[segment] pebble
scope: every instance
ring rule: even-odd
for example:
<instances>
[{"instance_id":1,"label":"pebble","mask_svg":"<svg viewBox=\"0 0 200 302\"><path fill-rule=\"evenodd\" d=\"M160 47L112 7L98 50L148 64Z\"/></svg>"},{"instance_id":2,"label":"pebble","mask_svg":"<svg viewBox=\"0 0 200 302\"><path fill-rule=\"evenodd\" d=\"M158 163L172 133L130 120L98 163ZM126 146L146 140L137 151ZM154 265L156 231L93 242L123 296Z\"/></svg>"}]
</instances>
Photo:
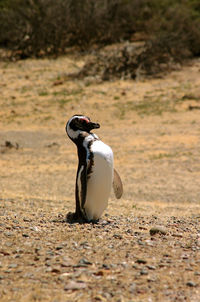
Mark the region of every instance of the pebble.
<instances>
[{"instance_id":1,"label":"pebble","mask_svg":"<svg viewBox=\"0 0 200 302\"><path fill-rule=\"evenodd\" d=\"M0 254L3 254L3 256L9 256L10 254L8 251L4 250L0 250Z\"/></svg>"},{"instance_id":2,"label":"pebble","mask_svg":"<svg viewBox=\"0 0 200 302\"><path fill-rule=\"evenodd\" d=\"M79 282L71 281L69 282L65 285L64 290L74 290L85 289L87 287L86 283L82 282Z\"/></svg>"},{"instance_id":3,"label":"pebble","mask_svg":"<svg viewBox=\"0 0 200 302\"><path fill-rule=\"evenodd\" d=\"M159 234L166 235L167 233L167 231L165 227L161 226L155 226L151 228L150 231L149 230L151 236L156 235L154 234Z\"/></svg>"},{"instance_id":4,"label":"pebble","mask_svg":"<svg viewBox=\"0 0 200 302\"><path fill-rule=\"evenodd\" d=\"M53 266L55 267L51 267L51 272L56 273L60 273L61 271L59 266Z\"/></svg>"},{"instance_id":5,"label":"pebble","mask_svg":"<svg viewBox=\"0 0 200 302\"><path fill-rule=\"evenodd\" d=\"M3 233L5 234L4 235L7 237L9 237L13 236L13 233L8 231Z\"/></svg>"},{"instance_id":6,"label":"pebble","mask_svg":"<svg viewBox=\"0 0 200 302\"><path fill-rule=\"evenodd\" d=\"M10 247L14 244L11 242L7 242L4 244L8 247Z\"/></svg>"},{"instance_id":7,"label":"pebble","mask_svg":"<svg viewBox=\"0 0 200 302\"><path fill-rule=\"evenodd\" d=\"M197 241L197 243L196 243L199 248L200 246L200 238L198 238Z\"/></svg>"},{"instance_id":8,"label":"pebble","mask_svg":"<svg viewBox=\"0 0 200 302\"><path fill-rule=\"evenodd\" d=\"M147 281L150 282L156 282L156 278L154 277L147 277Z\"/></svg>"},{"instance_id":9,"label":"pebble","mask_svg":"<svg viewBox=\"0 0 200 302\"><path fill-rule=\"evenodd\" d=\"M60 263L61 267L70 267L74 265L72 263L67 261L63 261L62 263L61 261L61 265Z\"/></svg>"},{"instance_id":10,"label":"pebble","mask_svg":"<svg viewBox=\"0 0 200 302\"><path fill-rule=\"evenodd\" d=\"M152 265L147 265L147 268L151 270L156 270L156 267Z\"/></svg>"},{"instance_id":11,"label":"pebble","mask_svg":"<svg viewBox=\"0 0 200 302\"><path fill-rule=\"evenodd\" d=\"M23 277L25 279L29 279L34 277L34 274L30 272L28 272L24 274Z\"/></svg>"},{"instance_id":12,"label":"pebble","mask_svg":"<svg viewBox=\"0 0 200 302\"><path fill-rule=\"evenodd\" d=\"M122 267L127 268L129 267L128 263L124 262L121 263Z\"/></svg>"},{"instance_id":13,"label":"pebble","mask_svg":"<svg viewBox=\"0 0 200 302\"><path fill-rule=\"evenodd\" d=\"M88 265L92 265L92 263L86 259L84 258L82 258L82 260L81 258L76 266L77 267L87 267Z\"/></svg>"},{"instance_id":14,"label":"pebble","mask_svg":"<svg viewBox=\"0 0 200 302\"><path fill-rule=\"evenodd\" d=\"M140 275L148 275L148 271L146 270L141 270L140 273Z\"/></svg>"},{"instance_id":15,"label":"pebble","mask_svg":"<svg viewBox=\"0 0 200 302\"><path fill-rule=\"evenodd\" d=\"M18 265L14 263L13 263L9 265L8 268L17 268Z\"/></svg>"},{"instance_id":16,"label":"pebble","mask_svg":"<svg viewBox=\"0 0 200 302\"><path fill-rule=\"evenodd\" d=\"M45 265L48 267L52 266L51 265L51 262L47 261L46 261Z\"/></svg>"},{"instance_id":17,"label":"pebble","mask_svg":"<svg viewBox=\"0 0 200 302\"><path fill-rule=\"evenodd\" d=\"M129 288L129 292L132 294L134 294L136 291L136 283L131 283Z\"/></svg>"},{"instance_id":18,"label":"pebble","mask_svg":"<svg viewBox=\"0 0 200 302\"><path fill-rule=\"evenodd\" d=\"M37 226L33 226L29 228L31 229L30 230L37 232L39 232L39 228Z\"/></svg>"},{"instance_id":19,"label":"pebble","mask_svg":"<svg viewBox=\"0 0 200 302\"><path fill-rule=\"evenodd\" d=\"M101 223L102 226L105 226L111 223L110 221L103 220Z\"/></svg>"},{"instance_id":20,"label":"pebble","mask_svg":"<svg viewBox=\"0 0 200 302\"><path fill-rule=\"evenodd\" d=\"M148 240L145 240L146 245L149 246L154 246L154 244L151 240L147 239Z\"/></svg>"},{"instance_id":21,"label":"pebble","mask_svg":"<svg viewBox=\"0 0 200 302\"><path fill-rule=\"evenodd\" d=\"M141 264L146 264L148 262L146 260L142 259L138 259L137 258L136 263Z\"/></svg>"},{"instance_id":22,"label":"pebble","mask_svg":"<svg viewBox=\"0 0 200 302\"><path fill-rule=\"evenodd\" d=\"M174 237L181 238L183 237L183 234L181 233L175 233L171 235Z\"/></svg>"},{"instance_id":23,"label":"pebble","mask_svg":"<svg viewBox=\"0 0 200 302\"><path fill-rule=\"evenodd\" d=\"M57 245L56 250L60 250L63 249L63 246L58 246Z\"/></svg>"},{"instance_id":24,"label":"pebble","mask_svg":"<svg viewBox=\"0 0 200 302\"><path fill-rule=\"evenodd\" d=\"M123 238L122 235L118 234L114 234L113 237L117 239L122 239Z\"/></svg>"},{"instance_id":25,"label":"pebble","mask_svg":"<svg viewBox=\"0 0 200 302\"><path fill-rule=\"evenodd\" d=\"M138 245L144 246L146 244L141 240L139 240L137 241Z\"/></svg>"},{"instance_id":26,"label":"pebble","mask_svg":"<svg viewBox=\"0 0 200 302\"><path fill-rule=\"evenodd\" d=\"M23 221L26 222L32 222L32 219L26 218L27 217L23 218Z\"/></svg>"},{"instance_id":27,"label":"pebble","mask_svg":"<svg viewBox=\"0 0 200 302\"><path fill-rule=\"evenodd\" d=\"M192 287L196 287L196 283L192 281L188 281L186 284L187 286Z\"/></svg>"}]
</instances>

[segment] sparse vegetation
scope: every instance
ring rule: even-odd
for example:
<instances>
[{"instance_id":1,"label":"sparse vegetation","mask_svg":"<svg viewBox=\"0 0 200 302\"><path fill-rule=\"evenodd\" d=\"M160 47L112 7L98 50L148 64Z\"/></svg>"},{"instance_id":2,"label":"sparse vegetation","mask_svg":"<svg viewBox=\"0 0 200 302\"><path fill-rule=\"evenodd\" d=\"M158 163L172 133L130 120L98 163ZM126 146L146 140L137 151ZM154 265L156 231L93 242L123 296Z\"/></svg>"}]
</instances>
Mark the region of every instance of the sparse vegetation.
<instances>
[{"instance_id":1,"label":"sparse vegetation","mask_svg":"<svg viewBox=\"0 0 200 302\"><path fill-rule=\"evenodd\" d=\"M168 62L169 55L177 60L193 56L198 56L200 52L200 10L199 1L195 0L164 0L160 1L154 0L118 0L108 1L102 0L98 1L78 0L60 0L56 1L50 0L2 0L0 3L0 46L11 50L10 57L25 58L31 56L36 56L57 55L65 52L67 47L76 46L81 50L85 50L91 47L95 44L100 46L124 40L133 41L146 41L147 45L147 49L144 54L143 63L146 69L151 69L152 62Z\"/></svg>"},{"instance_id":2,"label":"sparse vegetation","mask_svg":"<svg viewBox=\"0 0 200 302\"><path fill-rule=\"evenodd\" d=\"M167 153L165 152L151 155L149 158L151 159L149 160L162 160L162 159L164 160L172 158L173 160L173 158L177 158L181 156L185 156L189 157L193 154L190 152L181 152L175 151L177 152Z\"/></svg>"},{"instance_id":3,"label":"sparse vegetation","mask_svg":"<svg viewBox=\"0 0 200 302\"><path fill-rule=\"evenodd\" d=\"M177 99L173 100L163 98L159 96L159 97L155 98L149 97L145 98L141 101L137 103L133 101L129 101L124 103L119 101L119 102L115 104L118 110L118 115L120 119L121 119L125 118L125 114L131 111L134 111L141 116L150 115L161 115L166 112L176 112L176 108L175 107L178 102L181 102Z\"/></svg>"}]
</instances>

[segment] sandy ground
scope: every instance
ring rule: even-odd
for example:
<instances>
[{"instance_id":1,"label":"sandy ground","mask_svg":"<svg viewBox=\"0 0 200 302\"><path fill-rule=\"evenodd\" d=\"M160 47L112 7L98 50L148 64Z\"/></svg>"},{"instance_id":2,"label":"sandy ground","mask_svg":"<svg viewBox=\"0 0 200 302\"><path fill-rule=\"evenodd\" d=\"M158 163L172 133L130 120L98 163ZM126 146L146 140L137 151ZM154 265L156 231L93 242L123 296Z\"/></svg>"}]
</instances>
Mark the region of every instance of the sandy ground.
<instances>
[{"instance_id":1,"label":"sandy ground","mask_svg":"<svg viewBox=\"0 0 200 302\"><path fill-rule=\"evenodd\" d=\"M62 57L56 60L29 60L12 63L0 62L0 302L13 301L139 301L200 301L200 121L200 60L196 60L178 70L157 79L140 79L140 81L116 81L96 84L89 79L68 81L66 74L78 70L83 64L83 58ZM115 157L115 166L121 176L124 186L124 194L122 199L116 201L112 192L107 210L98 224L70 224L66 222L65 217L68 211L73 211L75 206L74 189L77 161L76 149L65 133L65 122L75 113L87 114L102 127L95 132L113 149ZM152 235L152 228L157 227L157 233Z\"/></svg>"}]
</instances>

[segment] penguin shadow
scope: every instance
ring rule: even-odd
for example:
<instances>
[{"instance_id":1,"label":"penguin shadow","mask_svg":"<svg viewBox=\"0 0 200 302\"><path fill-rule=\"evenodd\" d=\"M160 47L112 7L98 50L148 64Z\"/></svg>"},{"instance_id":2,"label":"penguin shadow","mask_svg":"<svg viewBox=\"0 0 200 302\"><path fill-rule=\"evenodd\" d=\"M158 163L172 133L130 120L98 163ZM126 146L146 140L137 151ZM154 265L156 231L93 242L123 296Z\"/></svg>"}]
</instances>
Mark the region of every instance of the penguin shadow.
<instances>
[{"instance_id":1,"label":"penguin shadow","mask_svg":"<svg viewBox=\"0 0 200 302\"><path fill-rule=\"evenodd\" d=\"M76 224L74 223L85 224L97 224L99 223L99 219L97 220L93 220L89 221L87 220L82 216L77 216L76 213L68 212L66 216L66 217L65 221L70 224Z\"/></svg>"}]
</instances>

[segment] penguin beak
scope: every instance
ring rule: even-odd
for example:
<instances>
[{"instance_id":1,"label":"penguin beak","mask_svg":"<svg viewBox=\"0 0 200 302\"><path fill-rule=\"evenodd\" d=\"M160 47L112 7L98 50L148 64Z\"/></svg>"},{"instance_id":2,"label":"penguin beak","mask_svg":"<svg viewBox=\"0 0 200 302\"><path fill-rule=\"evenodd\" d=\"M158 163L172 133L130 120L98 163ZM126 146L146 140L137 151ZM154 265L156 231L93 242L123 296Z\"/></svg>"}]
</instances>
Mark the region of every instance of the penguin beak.
<instances>
[{"instance_id":1,"label":"penguin beak","mask_svg":"<svg viewBox=\"0 0 200 302\"><path fill-rule=\"evenodd\" d=\"M88 130L91 131L89 130L100 128L100 125L97 123L89 122L87 126L88 126Z\"/></svg>"}]
</instances>

